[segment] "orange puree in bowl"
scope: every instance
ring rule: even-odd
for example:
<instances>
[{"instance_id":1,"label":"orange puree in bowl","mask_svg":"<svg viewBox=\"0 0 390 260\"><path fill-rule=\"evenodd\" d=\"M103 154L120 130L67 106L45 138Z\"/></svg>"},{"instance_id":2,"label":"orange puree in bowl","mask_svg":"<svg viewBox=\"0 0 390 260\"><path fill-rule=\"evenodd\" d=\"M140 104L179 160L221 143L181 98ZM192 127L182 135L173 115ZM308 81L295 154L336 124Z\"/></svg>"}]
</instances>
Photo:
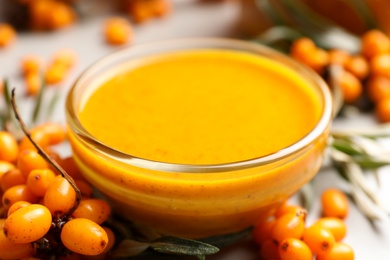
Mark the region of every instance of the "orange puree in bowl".
<instances>
[{"instance_id":1,"label":"orange puree in bowl","mask_svg":"<svg viewBox=\"0 0 390 260\"><path fill-rule=\"evenodd\" d=\"M279 61L275 61L264 56L242 51L215 49L194 50L190 49L128 59L120 52L113 58L108 56L108 61L119 59L115 64L86 72L75 84L68 99L69 139L72 145L73 155L85 178L110 199L113 206L120 214L131 220L170 235L198 238L235 232L247 228L266 216L282 201L295 192L313 177L321 165L330 123L331 105L330 96L326 85L312 74L286 59L273 54ZM250 160L272 154L268 157Z\"/></svg>"},{"instance_id":2,"label":"orange puree in bowl","mask_svg":"<svg viewBox=\"0 0 390 260\"><path fill-rule=\"evenodd\" d=\"M91 93L84 101L79 113L79 119L84 128L93 136L108 146L137 157L157 161L185 164L217 164L247 160L270 154L293 144L309 133L314 127L321 116L322 110L320 98L306 81L290 69L271 60L243 52L223 50L193 50L158 55L134 61L115 69L115 76L107 76Z\"/></svg>"}]
</instances>

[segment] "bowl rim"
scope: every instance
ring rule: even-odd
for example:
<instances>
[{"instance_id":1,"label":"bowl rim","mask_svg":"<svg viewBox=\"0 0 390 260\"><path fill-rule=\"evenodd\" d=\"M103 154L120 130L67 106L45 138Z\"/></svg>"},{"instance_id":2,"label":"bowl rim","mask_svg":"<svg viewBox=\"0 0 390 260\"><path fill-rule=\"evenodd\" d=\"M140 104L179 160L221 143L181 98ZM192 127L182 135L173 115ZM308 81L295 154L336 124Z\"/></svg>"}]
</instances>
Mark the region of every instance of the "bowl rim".
<instances>
[{"instance_id":1,"label":"bowl rim","mask_svg":"<svg viewBox=\"0 0 390 260\"><path fill-rule=\"evenodd\" d=\"M139 44L126 47L120 49L99 59L83 71L77 78L71 87L66 98L65 110L67 122L70 130L74 132L77 139L86 145L104 155L121 162L133 166L153 170L186 173L200 173L221 172L251 168L269 164L283 159L298 153L303 150L311 146L329 127L333 118L334 111L332 94L328 86L322 78L315 72L304 65L299 63L288 56L267 46L260 44L237 39L223 38L185 38L166 40L162 40ZM120 151L108 146L95 138L83 127L76 114L73 103L75 92L80 84L87 78L106 64L121 58L124 54L141 52L156 48L157 49L169 48L175 45L179 47L188 46L181 49L197 49L197 44L205 47L215 45L215 47L207 47L210 49L230 49L245 50L254 54L261 54L262 57L271 58L276 58L278 61L282 60L285 65L299 74L303 74L311 79L321 92L323 101L323 109L322 114L315 127L302 138L296 142L276 152L263 156L239 161L216 164L181 164L166 162L156 161L135 156Z\"/></svg>"}]
</instances>

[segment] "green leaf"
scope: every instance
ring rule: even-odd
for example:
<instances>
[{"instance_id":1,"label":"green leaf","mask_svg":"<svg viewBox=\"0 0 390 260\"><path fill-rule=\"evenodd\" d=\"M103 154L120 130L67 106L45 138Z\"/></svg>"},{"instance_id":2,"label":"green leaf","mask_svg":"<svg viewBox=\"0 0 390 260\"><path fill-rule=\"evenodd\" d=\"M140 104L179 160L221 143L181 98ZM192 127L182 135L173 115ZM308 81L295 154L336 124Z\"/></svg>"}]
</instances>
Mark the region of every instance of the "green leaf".
<instances>
[{"instance_id":1,"label":"green leaf","mask_svg":"<svg viewBox=\"0 0 390 260\"><path fill-rule=\"evenodd\" d=\"M42 85L40 91L36 100L32 115L32 122L33 124L37 122L41 110L43 99L43 98L46 87L45 79L44 79L42 75L42 81L41 79Z\"/></svg>"},{"instance_id":2,"label":"green leaf","mask_svg":"<svg viewBox=\"0 0 390 260\"><path fill-rule=\"evenodd\" d=\"M214 236L202 239L200 241L220 248L228 246L233 244L239 241L252 233L253 227L251 227L235 233L217 236Z\"/></svg>"},{"instance_id":3,"label":"green leaf","mask_svg":"<svg viewBox=\"0 0 390 260\"><path fill-rule=\"evenodd\" d=\"M166 237L162 237L158 239L151 242L150 246L152 249L162 253L182 255L197 256L216 254L219 250L219 248L209 244L199 241L187 239L168 236Z\"/></svg>"},{"instance_id":4,"label":"green leaf","mask_svg":"<svg viewBox=\"0 0 390 260\"><path fill-rule=\"evenodd\" d=\"M390 165L390 159L388 160L378 159L368 156L360 155L362 156L353 156L354 161L358 164L363 168L370 169L376 169L385 166Z\"/></svg>"},{"instance_id":5,"label":"green leaf","mask_svg":"<svg viewBox=\"0 0 390 260\"><path fill-rule=\"evenodd\" d=\"M364 155L365 153L365 151L363 149L356 145L352 142L347 139L334 139L331 145L336 149L346 154L351 155Z\"/></svg>"},{"instance_id":6,"label":"green leaf","mask_svg":"<svg viewBox=\"0 0 390 260\"><path fill-rule=\"evenodd\" d=\"M110 256L115 257L130 257L138 255L145 251L145 250L149 248L149 244L147 243L139 242L134 240L128 239L126 239L121 242L115 250Z\"/></svg>"}]
</instances>

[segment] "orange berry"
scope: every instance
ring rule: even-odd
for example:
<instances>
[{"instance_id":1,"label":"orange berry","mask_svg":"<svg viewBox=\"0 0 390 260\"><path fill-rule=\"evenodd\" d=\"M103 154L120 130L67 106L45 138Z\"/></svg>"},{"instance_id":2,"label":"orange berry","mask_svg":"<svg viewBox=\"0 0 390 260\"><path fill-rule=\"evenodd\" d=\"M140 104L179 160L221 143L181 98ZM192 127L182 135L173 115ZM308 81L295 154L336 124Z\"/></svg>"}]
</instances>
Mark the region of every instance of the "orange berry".
<instances>
[{"instance_id":1,"label":"orange berry","mask_svg":"<svg viewBox=\"0 0 390 260\"><path fill-rule=\"evenodd\" d=\"M5 191L2 197L2 202L4 207L8 209L10 207L16 202L21 201L26 201L31 203L35 203L38 201L38 197L33 194L28 188L27 185L23 184L21 185L17 185L10 188Z\"/></svg>"},{"instance_id":2,"label":"orange berry","mask_svg":"<svg viewBox=\"0 0 390 260\"><path fill-rule=\"evenodd\" d=\"M293 205L283 204L279 207L278 207L274 214L275 218L278 218L286 214L291 213L298 213L304 210L301 206Z\"/></svg>"},{"instance_id":3,"label":"orange berry","mask_svg":"<svg viewBox=\"0 0 390 260\"><path fill-rule=\"evenodd\" d=\"M347 196L344 193L339 190L335 189L328 189L323 192L321 196L322 208L323 216L328 217L336 217L342 219L343 219L348 215L348 211L349 207Z\"/></svg>"},{"instance_id":4,"label":"orange berry","mask_svg":"<svg viewBox=\"0 0 390 260\"><path fill-rule=\"evenodd\" d=\"M313 51L317 49L317 47L313 40L309 39L311 38L304 37L296 40L292 43L290 51L291 56L298 59L298 60L302 58L300 57L306 57L307 53Z\"/></svg>"},{"instance_id":5,"label":"orange berry","mask_svg":"<svg viewBox=\"0 0 390 260\"><path fill-rule=\"evenodd\" d=\"M275 223L275 219L271 219L266 221L260 222L255 226L252 233L255 243L260 246L264 241L271 238L271 232Z\"/></svg>"},{"instance_id":6,"label":"orange berry","mask_svg":"<svg viewBox=\"0 0 390 260\"><path fill-rule=\"evenodd\" d=\"M386 97L377 102L375 109L375 114L379 121L384 123L386 122L390 122L390 97L388 98Z\"/></svg>"},{"instance_id":7,"label":"orange berry","mask_svg":"<svg viewBox=\"0 0 390 260\"><path fill-rule=\"evenodd\" d=\"M340 241L345 237L347 228L346 227L345 223L341 219L332 217L324 217L319 219L313 224L315 225L319 225L324 228L328 229L333 235L336 241Z\"/></svg>"},{"instance_id":8,"label":"orange berry","mask_svg":"<svg viewBox=\"0 0 390 260\"><path fill-rule=\"evenodd\" d=\"M106 227L102 227L106 233L108 238L108 243L106 247L102 253L103 254L108 253L108 251L109 251L114 247L115 243L115 235L114 233L110 228Z\"/></svg>"},{"instance_id":9,"label":"orange berry","mask_svg":"<svg viewBox=\"0 0 390 260\"><path fill-rule=\"evenodd\" d=\"M105 23L104 28L104 34L106 42L113 45L120 45L125 44L132 40L132 28L128 21L122 18L116 17L108 19Z\"/></svg>"},{"instance_id":10,"label":"orange berry","mask_svg":"<svg viewBox=\"0 0 390 260\"><path fill-rule=\"evenodd\" d=\"M38 128L35 128L30 131L31 137L34 141L36 143L41 147L44 148L48 146L49 144L49 137L42 131ZM21 141L19 145L19 150L21 151L28 150L32 150L37 151L35 147L30 141L27 136L24 136Z\"/></svg>"},{"instance_id":11,"label":"orange berry","mask_svg":"<svg viewBox=\"0 0 390 260\"><path fill-rule=\"evenodd\" d=\"M328 52L322 49L317 48L315 44L311 39L307 38L301 38L295 41L294 41L291 47L290 52L291 56L295 59L301 62L314 70L319 73L322 73L325 66L329 63L329 59Z\"/></svg>"},{"instance_id":12,"label":"orange berry","mask_svg":"<svg viewBox=\"0 0 390 260\"><path fill-rule=\"evenodd\" d=\"M333 49L328 51L329 64L339 64L337 65L345 66L346 64L349 60L351 56L348 52L340 49Z\"/></svg>"},{"instance_id":13,"label":"orange berry","mask_svg":"<svg viewBox=\"0 0 390 260\"><path fill-rule=\"evenodd\" d=\"M343 95L344 101L348 103L351 103L355 101L361 96L363 91L363 87L359 79L355 76L349 72L345 71L343 71L343 72L340 76L337 81Z\"/></svg>"},{"instance_id":14,"label":"orange berry","mask_svg":"<svg viewBox=\"0 0 390 260\"><path fill-rule=\"evenodd\" d=\"M82 176L80 171L73 158L73 157L70 156L63 159L61 163L61 167L74 179L83 179L83 176Z\"/></svg>"},{"instance_id":15,"label":"orange berry","mask_svg":"<svg viewBox=\"0 0 390 260\"><path fill-rule=\"evenodd\" d=\"M55 64L61 64L65 67L69 69L75 65L77 59L77 55L76 54L73 50L69 49L60 49L53 54L52 63Z\"/></svg>"},{"instance_id":16,"label":"orange berry","mask_svg":"<svg viewBox=\"0 0 390 260\"><path fill-rule=\"evenodd\" d=\"M260 246L260 253L261 259L277 258L279 257L278 246L272 239L266 239Z\"/></svg>"},{"instance_id":17,"label":"orange berry","mask_svg":"<svg viewBox=\"0 0 390 260\"><path fill-rule=\"evenodd\" d=\"M2 179L5 174L6 173L11 170L15 168L15 166L11 163L7 161L0 161L0 181L2 181Z\"/></svg>"},{"instance_id":18,"label":"orange berry","mask_svg":"<svg viewBox=\"0 0 390 260\"><path fill-rule=\"evenodd\" d=\"M93 187L87 181L80 179L74 179L74 181L76 185L79 189L84 199L85 196L87 198L92 197L93 191Z\"/></svg>"},{"instance_id":19,"label":"orange berry","mask_svg":"<svg viewBox=\"0 0 390 260\"><path fill-rule=\"evenodd\" d=\"M390 39L382 32L378 30L374 29L367 32L361 37L361 52L365 57L369 59L377 55L388 53L390 52Z\"/></svg>"},{"instance_id":20,"label":"orange berry","mask_svg":"<svg viewBox=\"0 0 390 260\"><path fill-rule=\"evenodd\" d=\"M65 27L71 25L76 19L76 14L74 10L72 9L70 5L57 1L53 1L51 5L51 11L47 13L47 18L46 22L47 24L47 28L52 29L57 29Z\"/></svg>"},{"instance_id":21,"label":"orange berry","mask_svg":"<svg viewBox=\"0 0 390 260\"><path fill-rule=\"evenodd\" d=\"M46 192L44 196L44 205L49 209L53 216L57 216L65 214L75 205L76 197L76 192L65 178L58 174L54 179L49 185Z\"/></svg>"},{"instance_id":22,"label":"orange berry","mask_svg":"<svg viewBox=\"0 0 390 260\"><path fill-rule=\"evenodd\" d=\"M379 102L381 99L386 98L390 98L390 78L389 78L385 76L374 76L368 80L366 87L367 91L367 94L371 101L375 103Z\"/></svg>"},{"instance_id":23,"label":"orange berry","mask_svg":"<svg viewBox=\"0 0 390 260\"><path fill-rule=\"evenodd\" d=\"M8 189L14 186L27 183L26 182L26 180L24 177L21 173L19 169L12 169L4 173L4 174L0 181L1 189L4 192Z\"/></svg>"},{"instance_id":24,"label":"orange berry","mask_svg":"<svg viewBox=\"0 0 390 260\"><path fill-rule=\"evenodd\" d=\"M382 55L377 55L373 57L370 61L370 66L371 74L374 76L385 76L390 77L390 54L380 54Z\"/></svg>"},{"instance_id":25,"label":"orange berry","mask_svg":"<svg viewBox=\"0 0 390 260\"><path fill-rule=\"evenodd\" d=\"M59 123L47 122L37 127L36 129L43 132L48 138L48 144L50 145L54 145L62 143L66 138L66 132L63 126Z\"/></svg>"},{"instance_id":26,"label":"orange berry","mask_svg":"<svg viewBox=\"0 0 390 260\"><path fill-rule=\"evenodd\" d=\"M21 71L23 75L33 74L37 74L38 75L42 67L42 63L43 63L41 58L37 56L33 55L29 55L24 57L21 62Z\"/></svg>"},{"instance_id":27,"label":"orange berry","mask_svg":"<svg viewBox=\"0 0 390 260\"><path fill-rule=\"evenodd\" d=\"M289 213L284 215L277 219L272 229L271 234L271 238L275 241L279 243L284 240L288 238L296 238L300 239L303 235L305 228L305 222L306 212L302 211L297 213Z\"/></svg>"},{"instance_id":28,"label":"orange berry","mask_svg":"<svg viewBox=\"0 0 390 260\"><path fill-rule=\"evenodd\" d=\"M314 258L313 257L312 253L307 245L302 241L298 239L294 238L287 238L280 243L279 248L279 255L281 259L282 260L311 260Z\"/></svg>"},{"instance_id":29,"label":"orange berry","mask_svg":"<svg viewBox=\"0 0 390 260\"><path fill-rule=\"evenodd\" d=\"M19 155L17 161L17 167L21 172L26 179L31 171L37 169L46 169L49 167L48 164L36 151L32 150L23 150Z\"/></svg>"},{"instance_id":30,"label":"orange berry","mask_svg":"<svg viewBox=\"0 0 390 260\"><path fill-rule=\"evenodd\" d=\"M49 230L51 226L52 222L52 218L51 214L47 208L42 205L38 204L33 204L21 208L8 216L4 224L4 233L9 240L15 243L26 243L33 242L43 237Z\"/></svg>"},{"instance_id":31,"label":"orange berry","mask_svg":"<svg viewBox=\"0 0 390 260\"><path fill-rule=\"evenodd\" d=\"M51 182L54 180L55 176L54 172L49 169L38 169L30 172L27 178L27 186L35 196L41 197L44 196Z\"/></svg>"},{"instance_id":32,"label":"orange berry","mask_svg":"<svg viewBox=\"0 0 390 260\"><path fill-rule=\"evenodd\" d=\"M355 76L360 80L361 80L365 79L368 75L370 70L370 67L367 61L364 57L360 55L355 55L357 56L352 56L345 64L344 68Z\"/></svg>"},{"instance_id":33,"label":"orange berry","mask_svg":"<svg viewBox=\"0 0 390 260\"><path fill-rule=\"evenodd\" d=\"M80 203L77 209L74 211L73 216L75 218L84 218L89 219L100 225L101 224L107 220L111 213L111 208L109 204L105 201L100 199L85 199L80 201Z\"/></svg>"},{"instance_id":34,"label":"orange berry","mask_svg":"<svg viewBox=\"0 0 390 260\"><path fill-rule=\"evenodd\" d=\"M0 160L2 161L15 162L17 158L19 151L18 145L16 139L9 132L5 131L0 131Z\"/></svg>"},{"instance_id":35,"label":"orange berry","mask_svg":"<svg viewBox=\"0 0 390 260\"><path fill-rule=\"evenodd\" d=\"M45 82L49 85L54 85L59 83L64 80L67 72L67 69L63 64L57 63L53 64L52 64L46 69L45 76Z\"/></svg>"},{"instance_id":36,"label":"orange berry","mask_svg":"<svg viewBox=\"0 0 390 260\"><path fill-rule=\"evenodd\" d=\"M322 254L329 252L335 243L335 239L332 233L327 229L319 225L313 225L308 228L305 231L303 235L303 240L308 246L313 253L317 255Z\"/></svg>"},{"instance_id":37,"label":"orange berry","mask_svg":"<svg viewBox=\"0 0 390 260\"><path fill-rule=\"evenodd\" d=\"M17 202L16 202L8 209L7 216L11 215L12 213L21 208L25 207L29 205L30 205L32 204L26 201L19 201Z\"/></svg>"},{"instance_id":38,"label":"orange berry","mask_svg":"<svg viewBox=\"0 0 390 260\"><path fill-rule=\"evenodd\" d=\"M0 23L0 48L5 47L10 45L15 41L16 37L16 32L14 28L10 25L6 23Z\"/></svg>"},{"instance_id":39,"label":"orange berry","mask_svg":"<svg viewBox=\"0 0 390 260\"><path fill-rule=\"evenodd\" d=\"M25 79L26 93L28 96L35 96L40 92L42 85L42 83L40 75L36 73L29 73L25 75Z\"/></svg>"},{"instance_id":40,"label":"orange berry","mask_svg":"<svg viewBox=\"0 0 390 260\"><path fill-rule=\"evenodd\" d=\"M166 0L152 0L148 1L138 0L134 0L129 2L129 6L128 7L129 13L135 22L140 23L145 21L153 17L161 17L166 15L170 13L171 9L171 5L170 1Z\"/></svg>"},{"instance_id":41,"label":"orange berry","mask_svg":"<svg viewBox=\"0 0 390 260\"><path fill-rule=\"evenodd\" d=\"M354 252L350 246L344 243L342 243L338 242L337 244L336 242L330 251L330 252L326 254L318 255L316 259L319 260L353 260L355 259L354 254Z\"/></svg>"},{"instance_id":42,"label":"orange berry","mask_svg":"<svg viewBox=\"0 0 390 260\"><path fill-rule=\"evenodd\" d=\"M97 255L103 253L108 243L108 238L107 234L103 228L94 222L88 219L81 218L77 218L71 220L64 224L61 233L61 240L65 247L74 252L85 255Z\"/></svg>"},{"instance_id":43,"label":"orange berry","mask_svg":"<svg viewBox=\"0 0 390 260\"><path fill-rule=\"evenodd\" d=\"M32 255L34 251L33 245L31 243L27 243L17 244L11 241L7 238L2 230L0 230L0 259L22 259L28 257Z\"/></svg>"}]
</instances>

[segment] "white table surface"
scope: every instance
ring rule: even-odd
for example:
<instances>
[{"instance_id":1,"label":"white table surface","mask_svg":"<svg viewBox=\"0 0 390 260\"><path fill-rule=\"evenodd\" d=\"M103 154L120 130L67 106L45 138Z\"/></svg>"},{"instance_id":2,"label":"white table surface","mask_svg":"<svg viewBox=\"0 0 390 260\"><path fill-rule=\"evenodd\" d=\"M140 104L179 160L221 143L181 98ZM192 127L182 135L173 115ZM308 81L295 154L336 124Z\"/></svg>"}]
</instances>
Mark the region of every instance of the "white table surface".
<instances>
[{"instance_id":1,"label":"white table surface","mask_svg":"<svg viewBox=\"0 0 390 260\"><path fill-rule=\"evenodd\" d=\"M8 77L12 86L23 86L19 74L20 58L28 54L35 54L47 59L57 50L61 48L71 48L77 53L79 58L77 66L71 73L61 88L62 95L54 114L53 121L65 122L64 108L65 96L73 80L88 66L101 57L115 50L116 48L105 44L102 37L102 25L106 15L88 18L69 28L51 33L24 33L20 34L16 43L9 48L0 51L0 77ZM135 26L134 45L155 40L188 37L236 37L241 12L238 2L233 1L209 3L191 2L193 0L177 0L174 11L171 16L164 19L151 21L144 24ZM373 228L352 204L350 213L346 221L348 228L348 234L344 241L352 246L355 251L357 260L383 260L390 259L390 217L386 217L376 222ZM333 170L329 169L319 173L314 181L316 201L325 188L343 186L342 181ZM236 247L213 257L213 259L225 260L230 259L259 259L256 253L244 247ZM382 181L382 186L378 191L386 206L390 208L390 168L386 167L380 170L380 177ZM350 127L354 128L376 123L373 119L369 117L346 119L335 121L334 127ZM310 213L308 221L312 221L319 216L318 203ZM31 110L31 102L27 100L21 105L22 112Z\"/></svg>"}]
</instances>

